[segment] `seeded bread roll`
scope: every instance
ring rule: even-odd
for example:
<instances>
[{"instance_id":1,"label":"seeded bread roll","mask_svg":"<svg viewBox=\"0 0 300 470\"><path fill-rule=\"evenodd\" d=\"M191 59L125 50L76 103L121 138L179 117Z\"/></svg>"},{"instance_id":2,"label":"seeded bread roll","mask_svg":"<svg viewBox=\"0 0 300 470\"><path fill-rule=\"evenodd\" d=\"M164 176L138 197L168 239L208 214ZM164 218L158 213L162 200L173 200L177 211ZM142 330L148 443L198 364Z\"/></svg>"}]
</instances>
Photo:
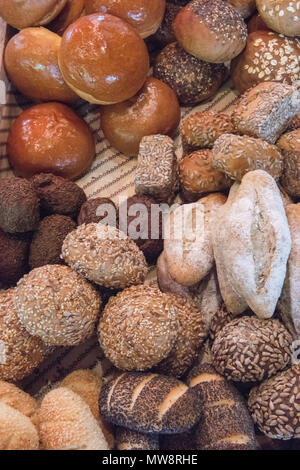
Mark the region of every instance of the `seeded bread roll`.
<instances>
[{"instance_id":1,"label":"seeded bread roll","mask_svg":"<svg viewBox=\"0 0 300 470\"><path fill-rule=\"evenodd\" d=\"M196 394L182 382L174 378L156 374L131 372L133 373L125 373L105 384L102 388L99 401L100 414L102 414L114 424L126 427L132 430L148 433L175 434L191 429L199 419L200 415L200 411Z\"/></svg>"},{"instance_id":2,"label":"seeded bread roll","mask_svg":"<svg viewBox=\"0 0 300 470\"><path fill-rule=\"evenodd\" d=\"M23 378L31 373L44 359L46 355L47 349L45 345L39 338L31 336L21 324L18 318L17 312L14 305L15 289L10 289L0 293L0 379L14 382Z\"/></svg>"},{"instance_id":3,"label":"seeded bread roll","mask_svg":"<svg viewBox=\"0 0 300 470\"><path fill-rule=\"evenodd\" d=\"M278 140L277 145L279 148L283 155L283 172L281 180L281 183L284 189L292 196L296 197L300 197L300 128L282 135L280 139Z\"/></svg>"},{"instance_id":4,"label":"seeded bread roll","mask_svg":"<svg viewBox=\"0 0 300 470\"><path fill-rule=\"evenodd\" d=\"M280 373L274 377L253 388L250 393L248 402L248 406L253 419L260 430L266 435L271 438L287 440L292 438L299 439L300 435L299 392L300 394L300 365L298 364Z\"/></svg>"},{"instance_id":5,"label":"seeded bread roll","mask_svg":"<svg viewBox=\"0 0 300 470\"><path fill-rule=\"evenodd\" d=\"M206 363L195 366L190 372L188 376L188 382L190 387L197 393L200 404L203 409L203 413L202 418L197 426L195 436L196 448L206 450L254 450L256 446L254 426L245 402L242 396L232 385L220 375L216 371L212 365Z\"/></svg>"},{"instance_id":6,"label":"seeded bread roll","mask_svg":"<svg viewBox=\"0 0 300 470\"><path fill-rule=\"evenodd\" d=\"M299 113L300 109L300 93L297 89L285 84L273 82L264 82L247 91L240 99L232 114L232 119L235 130L240 134L244 134L261 139L273 144L277 141L288 125L289 121Z\"/></svg>"},{"instance_id":7,"label":"seeded bread roll","mask_svg":"<svg viewBox=\"0 0 300 470\"><path fill-rule=\"evenodd\" d=\"M170 354L177 341L179 325L178 320L179 312L172 295L161 293L157 287L142 285L126 289L110 299L104 310L100 320L98 330L99 342L107 358L118 368L124 370L146 370L156 365Z\"/></svg>"},{"instance_id":8,"label":"seeded bread roll","mask_svg":"<svg viewBox=\"0 0 300 470\"><path fill-rule=\"evenodd\" d=\"M255 5L255 0L225 0L229 3L241 14L243 18L248 18L255 11L256 3Z\"/></svg>"},{"instance_id":9,"label":"seeded bread roll","mask_svg":"<svg viewBox=\"0 0 300 470\"><path fill-rule=\"evenodd\" d=\"M231 189L227 202L216 213L213 235L213 247L221 293L227 308L230 312L236 315L241 313L249 307L256 315L262 318L270 318L273 314L284 283L286 271L286 265L291 246L290 232L280 193L275 181L269 174L261 170L256 170L248 173L244 176L240 185L235 183Z\"/></svg>"},{"instance_id":10,"label":"seeded bread roll","mask_svg":"<svg viewBox=\"0 0 300 470\"><path fill-rule=\"evenodd\" d=\"M160 49L177 40L176 39L173 29L173 22L180 10L182 6L166 1L166 7L164 17L162 22L158 29L151 39L155 41L153 42L158 45Z\"/></svg>"},{"instance_id":11,"label":"seeded bread roll","mask_svg":"<svg viewBox=\"0 0 300 470\"><path fill-rule=\"evenodd\" d=\"M223 134L234 133L231 115L214 111L205 111L203 112L197 112L192 114L185 118L181 127L181 137L184 154L188 154L195 150L201 148L205 149L213 147L215 140Z\"/></svg>"},{"instance_id":12,"label":"seeded bread roll","mask_svg":"<svg viewBox=\"0 0 300 470\"><path fill-rule=\"evenodd\" d=\"M214 341L216 334L218 334L222 329L225 326L229 323L234 319L234 315L230 312L227 309L225 304L223 303L219 309L212 318L209 329L209 335L211 340Z\"/></svg>"},{"instance_id":13,"label":"seeded bread roll","mask_svg":"<svg viewBox=\"0 0 300 470\"><path fill-rule=\"evenodd\" d=\"M44 398L39 411L40 433L40 437L45 450L108 450L108 446L101 430L89 407L81 397L69 389L64 387L60 387L49 392Z\"/></svg>"},{"instance_id":14,"label":"seeded bread roll","mask_svg":"<svg viewBox=\"0 0 300 470\"><path fill-rule=\"evenodd\" d=\"M280 178L283 168L283 157L277 146L271 144L261 139L244 136L240 136L232 134L222 134L216 141L212 150L212 165L217 171L225 173L230 179L241 181L244 175L250 171L258 169L266 171L276 180Z\"/></svg>"},{"instance_id":15,"label":"seeded bread roll","mask_svg":"<svg viewBox=\"0 0 300 470\"><path fill-rule=\"evenodd\" d=\"M288 126L286 130L286 132L289 132L300 128L300 113L299 113L290 121Z\"/></svg>"},{"instance_id":16,"label":"seeded bread roll","mask_svg":"<svg viewBox=\"0 0 300 470\"><path fill-rule=\"evenodd\" d=\"M299 260L300 246L300 204L290 204L285 208L290 230L292 242L292 246L287 265L287 271L285 280L278 306L278 310L285 325L296 340L300 335L300 300L298 295L300 288L300 264Z\"/></svg>"},{"instance_id":17,"label":"seeded bread roll","mask_svg":"<svg viewBox=\"0 0 300 470\"><path fill-rule=\"evenodd\" d=\"M244 317L235 319L223 327L216 335L212 347L212 362L217 371L229 380L240 382L252 382L261 381L272 376L290 364L292 350L291 349L292 337L282 324L278 320L272 319L265 320L255 317L248 317Z\"/></svg>"},{"instance_id":18,"label":"seeded bread roll","mask_svg":"<svg viewBox=\"0 0 300 470\"><path fill-rule=\"evenodd\" d=\"M186 106L193 106L201 102L214 96L222 84L228 76L228 71L224 64L213 64L202 60L186 52L182 46L175 41L165 47L158 55L155 60L153 71L153 75L164 82L172 88L175 92L181 105Z\"/></svg>"},{"instance_id":19,"label":"seeded bread roll","mask_svg":"<svg viewBox=\"0 0 300 470\"><path fill-rule=\"evenodd\" d=\"M80 226L66 237L62 248L62 257L68 265L82 276L93 282L104 287L111 288L123 288L142 283L146 276L148 269L144 255L134 242L122 232L114 227L101 224L90 223L86 225L84 224Z\"/></svg>"},{"instance_id":20,"label":"seeded bread roll","mask_svg":"<svg viewBox=\"0 0 300 470\"><path fill-rule=\"evenodd\" d=\"M166 260L171 277L177 282L186 286L191 286L199 282L209 273L213 266L214 262L211 234L211 228L213 226L217 209L225 203L226 197L220 193L216 193L201 199L196 203L180 206L171 213L165 225L165 232L164 249Z\"/></svg>"},{"instance_id":21,"label":"seeded bread roll","mask_svg":"<svg viewBox=\"0 0 300 470\"><path fill-rule=\"evenodd\" d=\"M13 384L0 380L0 403L11 407L20 412L31 420L36 427L38 424L37 414L38 408L38 404L36 400L28 394Z\"/></svg>"},{"instance_id":22,"label":"seeded bread roll","mask_svg":"<svg viewBox=\"0 0 300 470\"><path fill-rule=\"evenodd\" d=\"M266 25L273 30L284 35L292 37L300 35L300 24L299 20L300 16L300 3L296 0L285 0L278 2L275 0L256 0L257 9Z\"/></svg>"},{"instance_id":23,"label":"seeded bread roll","mask_svg":"<svg viewBox=\"0 0 300 470\"><path fill-rule=\"evenodd\" d=\"M152 434L143 434L139 432L124 428L118 427L116 431L116 446L117 450L123 451L128 450L128 451L141 450L159 450L159 444L158 435Z\"/></svg>"},{"instance_id":24,"label":"seeded bread roll","mask_svg":"<svg viewBox=\"0 0 300 470\"><path fill-rule=\"evenodd\" d=\"M247 33L247 29L243 19L236 9L229 4L219 0L193 0L179 12L173 24L176 37L179 42L187 52L199 58L208 62L219 63L229 61L238 55L245 48Z\"/></svg>"},{"instance_id":25,"label":"seeded bread roll","mask_svg":"<svg viewBox=\"0 0 300 470\"><path fill-rule=\"evenodd\" d=\"M248 36L246 48L234 62L233 60L231 75L236 89L241 93L262 82L271 81L284 82L290 85L297 82L300 78L299 58L300 54L300 44L298 39L294 39L282 36L272 32L260 30L252 33Z\"/></svg>"},{"instance_id":26,"label":"seeded bread roll","mask_svg":"<svg viewBox=\"0 0 300 470\"><path fill-rule=\"evenodd\" d=\"M37 430L29 418L19 411L1 402L0 405L0 450L39 450L39 438Z\"/></svg>"},{"instance_id":27,"label":"seeded bread roll","mask_svg":"<svg viewBox=\"0 0 300 470\"><path fill-rule=\"evenodd\" d=\"M194 430L192 429L191 431L183 433L177 434L163 434L159 436L160 450L178 451L195 450L194 435Z\"/></svg>"},{"instance_id":28,"label":"seeded bread roll","mask_svg":"<svg viewBox=\"0 0 300 470\"><path fill-rule=\"evenodd\" d=\"M14 301L18 317L23 326L29 333L42 339L47 345L56 346L69 346L79 344L91 336L94 331L97 318L100 310L101 298L94 287L83 279L75 272L66 266L54 265L47 265L42 267L34 269L20 280L15 290Z\"/></svg>"}]
</instances>

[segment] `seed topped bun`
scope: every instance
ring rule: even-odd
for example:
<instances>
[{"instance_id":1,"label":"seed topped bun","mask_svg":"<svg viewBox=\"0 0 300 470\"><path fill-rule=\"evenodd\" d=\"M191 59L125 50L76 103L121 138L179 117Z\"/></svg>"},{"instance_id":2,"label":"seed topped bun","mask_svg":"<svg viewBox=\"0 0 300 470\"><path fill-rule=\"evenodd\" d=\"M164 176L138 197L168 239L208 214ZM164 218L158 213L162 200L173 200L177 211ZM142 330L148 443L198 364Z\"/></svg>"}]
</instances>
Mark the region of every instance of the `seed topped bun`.
<instances>
[{"instance_id":1,"label":"seed topped bun","mask_svg":"<svg viewBox=\"0 0 300 470\"><path fill-rule=\"evenodd\" d=\"M280 2L277 0L256 0L256 5L262 19L269 28L277 32L291 37L300 35L300 3L296 0L281 0Z\"/></svg>"}]
</instances>

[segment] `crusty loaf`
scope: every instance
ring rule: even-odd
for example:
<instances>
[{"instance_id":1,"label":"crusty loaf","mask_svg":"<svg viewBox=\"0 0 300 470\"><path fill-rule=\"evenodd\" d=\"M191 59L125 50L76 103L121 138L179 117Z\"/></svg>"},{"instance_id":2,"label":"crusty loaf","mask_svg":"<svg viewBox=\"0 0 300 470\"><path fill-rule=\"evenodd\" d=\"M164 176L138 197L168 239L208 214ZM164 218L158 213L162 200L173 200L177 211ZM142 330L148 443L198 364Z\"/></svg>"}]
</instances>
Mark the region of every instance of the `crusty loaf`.
<instances>
[{"instance_id":1,"label":"crusty loaf","mask_svg":"<svg viewBox=\"0 0 300 470\"><path fill-rule=\"evenodd\" d=\"M203 411L201 419L196 429L195 439L197 449L203 449L210 450L217 449L224 450L228 449L245 450L251 450L255 448L255 437L254 426L243 398L235 388L219 374L215 370L210 364L196 365L190 372L188 376L188 381L189 385L197 394Z\"/></svg>"},{"instance_id":2,"label":"crusty loaf","mask_svg":"<svg viewBox=\"0 0 300 470\"><path fill-rule=\"evenodd\" d=\"M81 397L69 389L64 387L59 387L49 392L44 398L39 411L40 433L42 444L45 450L108 450L108 445L100 428L89 407Z\"/></svg>"},{"instance_id":3,"label":"crusty loaf","mask_svg":"<svg viewBox=\"0 0 300 470\"><path fill-rule=\"evenodd\" d=\"M270 318L273 314L281 292L286 272L286 265L291 246L290 232L281 197L275 181L269 174L261 170L257 170L246 174L239 186L233 186L232 194L225 205L218 210L213 238L214 253L217 267L222 296L229 311L236 314L246 310L247 304L255 314L263 318ZM222 275L226 280L231 290L241 301L241 308L233 310L232 304L228 301L229 297L222 281Z\"/></svg>"},{"instance_id":4,"label":"crusty loaf","mask_svg":"<svg viewBox=\"0 0 300 470\"><path fill-rule=\"evenodd\" d=\"M0 403L0 450L38 450L39 446L39 438L37 430L29 418L19 411L3 403Z\"/></svg>"},{"instance_id":5,"label":"crusty loaf","mask_svg":"<svg viewBox=\"0 0 300 470\"><path fill-rule=\"evenodd\" d=\"M163 433L170 434L183 432L193 427L200 417L200 411L197 397L194 391L190 389L182 382L174 378L156 374L131 372L125 373L105 384L102 388L100 395L99 403L100 413L102 414L114 424L145 433Z\"/></svg>"},{"instance_id":6,"label":"crusty loaf","mask_svg":"<svg viewBox=\"0 0 300 470\"><path fill-rule=\"evenodd\" d=\"M135 450L159 450L159 442L157 434L145 434L135 431L126 428L118 427L116 431L116 449L121 451L128 450L132 451Z\"/></svg>"}]
</instances>

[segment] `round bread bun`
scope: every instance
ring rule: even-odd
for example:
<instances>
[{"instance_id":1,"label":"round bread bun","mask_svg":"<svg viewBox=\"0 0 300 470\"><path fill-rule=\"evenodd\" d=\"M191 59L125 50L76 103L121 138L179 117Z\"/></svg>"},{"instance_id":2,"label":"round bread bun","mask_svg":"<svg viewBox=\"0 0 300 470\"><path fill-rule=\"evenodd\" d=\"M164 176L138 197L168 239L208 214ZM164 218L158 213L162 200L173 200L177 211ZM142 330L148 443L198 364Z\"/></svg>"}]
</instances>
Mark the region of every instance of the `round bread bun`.
<instances>
[{"instance_id":1,"label":"round bread bun","mask_svg":"<svg viewBox=\"0 0 300 470\"><path fill-rule=\"evenodd\" d=\"M120 451L146 450L159 450L159 440L158 435L152 434L146 434L135 431L130 430L126 428L121 427L117 427L116 432L116 449Z\"/></svg>"},{"instance_id":2,"label":"round bread bun","mask_svg":"<svg viewBox=\"0 0 300 470\"><path fill-rule=\"evenodd\" d=\"M31 373L44 359L46 355L46 347L40 339L29 335L18 319L17 313L14 306L14 301L15 289L4 291L0 294L0 380L15 381L20 380Z\"/></svg>"},{"instance_id":3,"label":"round bread bun","mask_svg":"<svg viewBox=\"0 0 300 470\"><path fill-rule=\"evenodd\" d=\"M30 177L38 173L51 173L69 179L77 179L89 170L95 155L95 144L93 136L87 124L71 109L65 105L55 102L36 105L22 112L11 127L7 143L7 149L9 161L15 173L19 176Z\"/></svg>"},{"instance_id":4,"label":"round bread bun","mask_svg":"<svg viewBox=\"0 0 300 470\"><path fill-rule=\"evenodd\" d=\"M3 403L0 403L0 450L39 450L39 438L37 430L29 418L19 411Z\"/></svg>"},{"instance_id":5,"label":"round bread bun","mask_svg":"<svg viewBox=\"0 0 300 470\"><path fill-rule=\"evenodd\" d=\"M10 25L17 29L22 29L27 27L44 25L49 23L59 14L66 4L67 0L0 0L0 16Z\"/></svg>"},{"instance_id":6,"label":"round bread bun","mask_svg":"<svg viewBox=\"0 0 300 470\"><path fill-rule=\"evenodd\" d=\"M258 13L257 13L253 15L247 24L248 32L248 34L252 34L250 33L261 30L270 31L270 30L263 21L261 17Z\"/></svg>"},{"instance_id":7,"label":"round bread bun","mask_svg":"<svg viewBox=\"0 0 300 470\"><path fill-rule=\"evenodd\" d=\"M177 40L176 39L173 29L173 22L175 19L181 8L181 6L167 1L166 4L166 8L163 20L160 26L153 37L151 39L154 43L155 47L157 45L160 49L173 42Z\"/></svg>"},{"instance_id":8,"label":"round bread bun","mask_svg":"<svg viewBox=\"0 0 300 470\"><path fill-rule=\"evenodd\" d=\"M243 18L248 18L254 11L256 7L255 0L224 0L229 3L240 13Z\"/></svg>"},{"instance_id":9,"label":"round bread bun","mask_svg":"<svg viewBox=\"0 0 300 470\"><path fill-rule=\"evenodd\" d=\"M281 0L280 2L277 0L256 0L256 5L259 13L264 23L271 29L281 34L292 37L300 35L300 3L296 0Z\"/></svg>"},{"instance_id":10,"label":"round bread bun","mask_svg":"<svg viewBox=\"0 0 300 470\"><path fill-rule=\"evenodd\" d=\"M82 17L69 26L63 36L59 54L59 63L62 74L67 84L82 98L89 102L99 104L109 104L121 102L134 96L144 83L149 69L149 57L145 43L133 27L121 19L111 15L99 13Z\"/></svg>"},{"instance_id":11,"label":"round bread bun","mask_svg":"<svg viewBox=\"0 0 300 470\"><path fill-rule=\"evenodd\" d=\"M219 63L225 62L230 60L237 56L245 47L247 35L247 28L242 17L235 8L221 0L193 0L179 12L173 24L174 29L177 40L187 52L198 58L208 62Z\"/></svg>"},{"instance_id":12,"label":"round bread bun","mask_svg":"<svg viewBox=\"0 0 300 470\"><path fill-rule=\"evenodd\" d=\"M33 100L42 101L59 101L67 103L76 102L79 98L65 83L59 69L58 62L58 52L61 42L61 37L45 28L26 28L11 38L6 47L4 57L6 70L10 79L19 91L26 96Z\"/></svg>"},{"instance_id":13,"label":"round bread bun","mask_svg":"<svg viewBox=\"0 0 300 470\"><path fill-rule=\"evenodd\" d=\"M149 77L140 91L131 99L119 104L103 107L101 111L101 127L105 136L113 147L122 153L128 156L135 156L138 154L140 141L145 136L159 134L172 136L178 127L180 120L180 108L174 91L167 85L161 81L151 77Z\"/></svg>"},{"instance_id":14,"label":"round bread bun","mask_svg":"<svg viewBox=\"0 0 300 470\"><path fill-rule=\"evenodd\" d=\"M281 184L286 192L290 195L296 197L300 197L300 129L296 129L296 130L283 134L279 140L278 139L277 145L282 153L284 162L283 169L283 174L281 180Z\"/></svg>"},{"instance_id":15,"label":"round bread bun","mask_svg":"<svg viewBox=\"0 0 300 470\"><path fill-rule=\"evenodd\" d=\"M0 282L2 282L6 285L14 285L28 270L28 255L30 243L30 236L27 234L9 234L0 229Z\"/></svg>"},{"instance_id":16,"label":"round bread bun","mask_svg":"<svg viewBox=\"0 0 300 470\"><path fill-rule=\"evenodd\" d=\"M69 25L70 25L75 21L83 14L84 14L85 0L68 0L65 6L58 16L49 24L46 26L51 30L59 35L62 35Z\"/></svg>"},{"instance_id":17,"label":"round bread bun","mask_svg":"<svg viewBox=\"0 0 300 470\"><path fill-rule=\"evenodd\" d=\"M166 5L166 0L116 0L85 0L85 8L87 14L98 13L108 13L126 21L138 31L142 38L145 38L155 33L162 22Z\"/></svg>"},{"instance_id":18,"label":"round bread bun","mask_svg":"<svg viewBox=\"0 0 300 470\"><path fill-rule=\"evenodd\" d=\"M34 269L20 280L15 290L15 306L19 319L26 330L31 334L40 337L48 346L70 346L79 344L91 336L94 331L101 304L101 299L95 288L67 266L53 265L47 265L42 267Z\"/></svg>"},{"instance_id":19,"label":"round bread bun","mask_svg":"<svg viewBox=\"0 0 300 470\"><path fill-rule=\"evenodd\" d=\"M37 425L37 418L38 404L36 400L27 393L22 390L15 385L11 383L0 380L0 403L11 407L17 410L30 419L34 425Z\"/></svg>"}]
</instances>

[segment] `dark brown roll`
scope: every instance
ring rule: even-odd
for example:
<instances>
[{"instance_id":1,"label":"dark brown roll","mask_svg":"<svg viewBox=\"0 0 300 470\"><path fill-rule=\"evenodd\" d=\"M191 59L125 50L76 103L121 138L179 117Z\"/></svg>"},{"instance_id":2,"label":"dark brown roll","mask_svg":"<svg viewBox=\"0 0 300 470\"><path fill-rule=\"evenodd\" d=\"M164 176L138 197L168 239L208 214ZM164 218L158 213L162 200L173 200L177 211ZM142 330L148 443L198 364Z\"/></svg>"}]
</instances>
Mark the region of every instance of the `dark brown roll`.
<instances>
[{"instance_id":1,"label":"dark brown roll","mask_svg":"<svg viewBox=\"0 0 300 470\"><path fill-rule=\"evenodd\" d=\"M112 216L112 222L108 225L115 225L118 229L118 210L116 206L111 199L99 197L100 198L88 199L81 207L80 212L77 220L79 225L93 223L97 223L101 222L104 218Z\"/></svg>"},{"instance_id":2,"label":"dark brown roll","mask_svg":"<svg viewBox=\"0 0 300 470\"><path fill-rule=\"evenodd\" d=\"M30 241L30 237L26 234L18 235L9 234L4 232L0 229L0 282L6 284L15 284L28 270L28 253Z\"/></svg>"},{"instance_id":3,"label":"dark brown roll","mask_svg":"<svg viewBox=\"0 0 300 470\"><path fill-rule=\"evenodd\" d=\"M161 48L165 47L166 45L176 41L176 38L173 29L173 22L181 9L181 6L167 1L166 4L166 8L163 20L160 26L156 32L151 38L157 45Z\"/></svg>"},{"instance_id":4,"label":"dark brown roll","mask_svg":"<svg viewBox=\"0 0 300 470\"><path fill-rule=\"evenodd\" d=\"M248 18L254 11L256 7L255 0L225 0L229 3L240 13L243 18Z\"/></svg>"},{"instance_id":5,"label":"dark brown roll","mask_svg":"<svg viewBox=\"0 0 300 470\"><path fill-rule=\"evenodd\" d=\"M199 59L188 53L176 42L166 46L157 57L154 64L153 75L167 84L174 90L179 100L182 105L188 105L192 106L213 96L228 76L228 69L222 64L212 64Z\"/></svg>"}]
</instances>

